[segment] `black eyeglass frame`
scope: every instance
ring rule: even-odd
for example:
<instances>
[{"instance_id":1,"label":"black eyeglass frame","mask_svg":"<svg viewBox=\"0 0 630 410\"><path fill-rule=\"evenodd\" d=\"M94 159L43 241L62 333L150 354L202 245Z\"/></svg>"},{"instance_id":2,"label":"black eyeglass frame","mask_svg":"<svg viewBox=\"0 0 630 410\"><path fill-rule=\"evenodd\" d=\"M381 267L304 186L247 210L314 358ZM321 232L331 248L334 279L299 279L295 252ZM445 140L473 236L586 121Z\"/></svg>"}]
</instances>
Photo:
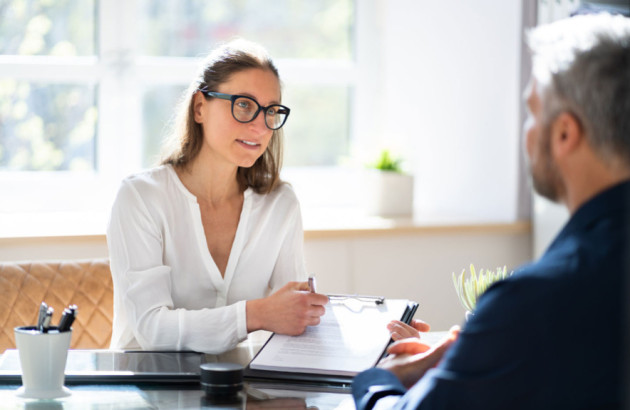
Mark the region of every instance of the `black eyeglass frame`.
<instances>
[{"instance_id":1,"label":"black eyeglass frame","mask_svg":"<svg viewBox=\"0 0 630 410\"><path fill-rule=\"evenodd\" d=\"M208 96L231 101L231 112L234 119L241 123L248 123L255 120L261 111L263 111L265 118L265 125L270 129L275 131L281 128L285 124L290 112L290 108L280 104L274 104L264 107L259 104L254 98L243 95L235 95L216 92L208 91L205 87L197 90ZM234 113L234 102L240 98L245 98L254 102L258 108L250 120L244 121L238 119ZM267 110L274 107L279 107L278 113L281 110L286 110L281 114L285 114L284 119L278 127L274 128L270 127L267 121Z\"/></svg>"}]
</instances>

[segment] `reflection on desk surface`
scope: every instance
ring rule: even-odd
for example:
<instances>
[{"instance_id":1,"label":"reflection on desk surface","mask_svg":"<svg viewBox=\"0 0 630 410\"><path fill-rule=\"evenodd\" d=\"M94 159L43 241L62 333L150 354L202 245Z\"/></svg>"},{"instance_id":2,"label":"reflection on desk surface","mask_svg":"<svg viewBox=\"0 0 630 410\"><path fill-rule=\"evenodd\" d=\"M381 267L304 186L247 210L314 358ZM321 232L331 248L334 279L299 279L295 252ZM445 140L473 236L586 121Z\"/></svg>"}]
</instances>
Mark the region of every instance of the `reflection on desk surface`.
<instances>
[{"instance_id":1,"label":"reflection on desk surface","mask_svg":"<svg viewBox=\"0 0 630 410\"><path fill-rule=\"evenodd\" d=\"M53 400L44 400L22 399L15 395L18 386L0 386L0 404L1 408L24 409L91 409L95 410L106 409L219 409L282 409L291 410L296 409L327 410L331 409L348 410L355 408L351 394L345 394L269 389L258 389L247 386L245 391L240 393L234 401L218 401L207 398L203 392L197 388L183 389L170 389L165 386L157 387L126 385L93 385L71 386L72 396Z\"/></svg>"}]
</instances>

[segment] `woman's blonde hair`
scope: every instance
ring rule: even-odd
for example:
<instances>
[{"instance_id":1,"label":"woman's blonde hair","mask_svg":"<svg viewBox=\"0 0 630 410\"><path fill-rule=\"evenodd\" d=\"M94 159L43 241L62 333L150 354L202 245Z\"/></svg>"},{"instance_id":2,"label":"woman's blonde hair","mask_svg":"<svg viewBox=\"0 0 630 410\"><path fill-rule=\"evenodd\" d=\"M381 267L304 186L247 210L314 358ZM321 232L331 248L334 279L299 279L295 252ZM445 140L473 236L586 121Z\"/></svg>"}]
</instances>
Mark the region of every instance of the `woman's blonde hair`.
<instances>
[{"instance_id":1,"label":"woman's blonde hair","mask_svg":"<svg viewBox=\"0 0 630 410\"><path fill-rule=\"evenodd\" d=\"M214 50L204 61L198 75L186 91L179 105L178 112L173 129L163 155L162 164L170 164L175 167L184 168L198 155L203 144L203 131L201 125L194 121L194 96L197 90L206 87L208 91L218 91L219 85L228 81L232 75L241 71L254 68L271 71L280 82L278 71L265 49L257 44L243 40L235 40ZM247 168L239 167L237 171L237 180L242 191L249 187L258 193L270 193L278 184L283 152L282 129L274 131L268 146L262 156L257 159L253 166Z\"/></svg>"}]
</instances>

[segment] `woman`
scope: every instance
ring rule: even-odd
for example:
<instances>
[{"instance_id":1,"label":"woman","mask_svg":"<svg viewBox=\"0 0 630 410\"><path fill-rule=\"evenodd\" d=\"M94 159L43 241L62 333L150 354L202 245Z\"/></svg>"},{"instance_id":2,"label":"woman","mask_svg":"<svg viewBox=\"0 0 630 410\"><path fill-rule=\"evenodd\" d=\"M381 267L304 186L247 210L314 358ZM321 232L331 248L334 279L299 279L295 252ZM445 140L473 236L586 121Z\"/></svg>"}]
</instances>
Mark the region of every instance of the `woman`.
<instances>
[{"instance_id":1,"label":"woman","mask_svg":"<svg viewBox=\"0 0 630 410\"><path fill-rule=\"evenodd\" d=\"M201 71L186 93L174 138L176 144L159 167L129 177L123 181L113 207L107 235L114 283L114 320L111 347L116 349L191 350L215 354L231 349L250 332L261 329L292 335L303 333L306 326L318 324L328 297L308 291L303 255L303 235L299 205L293 190L279 179L282 150L281 129L291 110L282 105L278 71L264 50L251 42L235 41L214 51L205 62Z\"/></svg>"}]
</instances>

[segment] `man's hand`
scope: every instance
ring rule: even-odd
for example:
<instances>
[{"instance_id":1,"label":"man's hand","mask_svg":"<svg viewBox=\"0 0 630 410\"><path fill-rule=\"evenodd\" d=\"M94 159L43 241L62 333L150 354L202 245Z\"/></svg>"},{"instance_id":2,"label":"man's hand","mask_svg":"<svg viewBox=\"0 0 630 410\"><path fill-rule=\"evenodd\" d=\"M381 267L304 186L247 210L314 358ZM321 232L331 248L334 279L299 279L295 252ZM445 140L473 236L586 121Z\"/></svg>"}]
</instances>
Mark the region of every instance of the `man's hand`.
<instances>
[{"instance_id":1,"label":"man's hand","mask_svg":"<svg viewBox=\"0 0 630 410\"><path fill-rule=\"evenodd\" d=\"M394 373L405 387L409 388L415 384L430 369L436 366L456 339L460 330L457 325L449 330L449 335L435 345L431 347L423 343L418 339L414 338L406 339L396 342L389 347L388 351L391 355L381 361L378 366Z\"/></svg>"},{"instance_id":2,"label":"man's hand","mask_svg":"<svg viewBox=\"0 0 630 410\"><path fill-rule=\"evenodd\" d=\"M416 338L420 338L420 332L426 332L430 330L430 325L423 321L413 319L409 325L403 322L396 320L390 322L387 326L387 328L390 332L392 339L395 341L411 337Z\"/></svg>"},{"instance_id":3,"label":"man's hand","mask_svg":"<svg viewBox=\"0 0 630 410\"><path fill-rule=\"evenodd\" d=\"M320 318L325 312L324 306L328 301L328 296L309 292L308 282L289 282L275 293L266 298L247 301L246 307L247 323L248 332L262 329L288 335L298 335L303 333L307 326L313 326L320 323Z\"/></svg>"}]
</instances>

